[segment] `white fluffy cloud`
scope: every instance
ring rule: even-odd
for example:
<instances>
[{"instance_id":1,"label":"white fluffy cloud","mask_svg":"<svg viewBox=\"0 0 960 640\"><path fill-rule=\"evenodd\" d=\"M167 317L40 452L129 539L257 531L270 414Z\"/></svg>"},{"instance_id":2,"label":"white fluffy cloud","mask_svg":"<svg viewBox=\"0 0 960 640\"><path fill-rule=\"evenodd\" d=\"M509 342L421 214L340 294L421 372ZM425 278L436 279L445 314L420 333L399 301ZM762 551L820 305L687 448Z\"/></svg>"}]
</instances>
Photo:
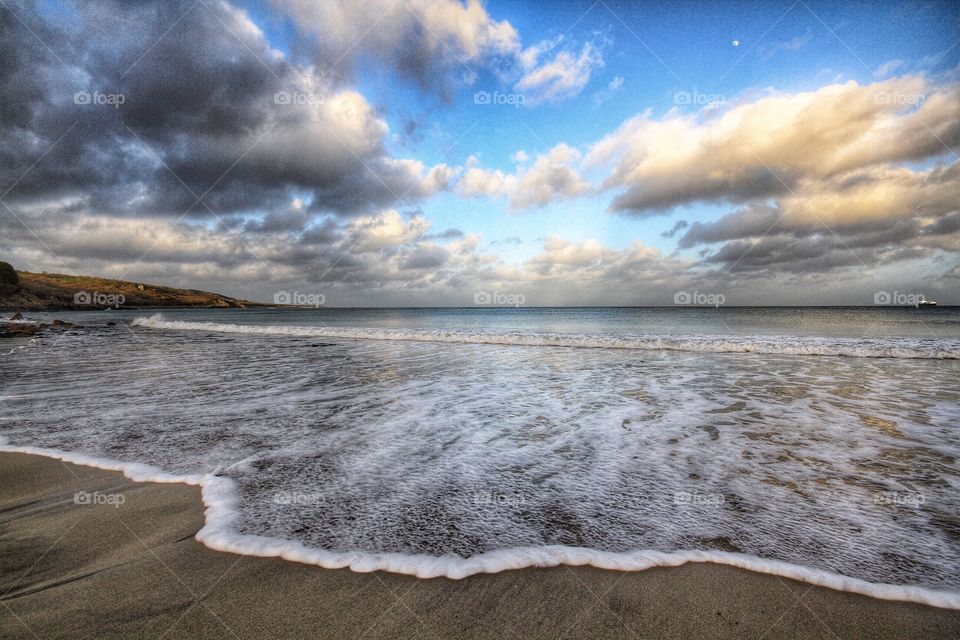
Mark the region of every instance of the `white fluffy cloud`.
<instances>
[{"instance_id":1,"label":"white fluffy cloud","mask_svg":"<svg viewBox=\"0 0 960 640\"><path fill-rule=\"evenodd\" d=\"M935 219L960 208L960 162L950 166L939 166L923 171L885 166L880 166L846 173L806 186L778 199L784 211L783 223L791 227L798 227L819 222L832 226L846 226L895 219L921 218Z\"/></svg>"},{"instance_id":2,"label":"white fluffy cloud","mask_svg":"<svg viewBox=\"0 0 960 640\"><path fill-rule=\"evenodd\" d=\"M357 252L370 252L406 244L422 237L430 227L429 223L423 217L414 217L406 222L397 210L390 210L376 215L357 218L351 221L347 230L347 244L354 248Z\"/></svg>"},{"instance_id":3,"label":"white fluffy cloud","mask_svg":"<svg viewBox=\"0 0 960 640\"><path fill-rule=\"evenodd\" d=\"M528 48L520 57L523 68L523 76L514 84L514 90L524 95L524 106L534 106L547 102L557 102L579 94L587 84L593 72L604 64L600 50L588 41L583 47L579 55L567 50L561 50L553 58L540 62L540 58L553 48L553 43L543 44Z\"/></svg>"},{"instance_id":4,"label":"white fluffy cloud","mask_svg":"<svg viewBox=\"0 0 960 640\"><path fill-rule=\"evenodd\" d=\"M653 118L649 112L633 117L590 149L587 164L613 167L604 187L625 190L611 204L612 211L647 214L696 201L743 201L787 192L803 180L818 180L856 169L891 162L917 160L945 153L946 147L960 143L960 85L937 86L922 76L905 76L867 85L851 82L829 85L812 92L771 95L736 105L716 115L710 108L689 116L673 110L660 120Z\"/></svg>"},{"instance_id":5,"label":"white fluffy cloud","mask_svg":"<svg viewBox=\"0 0 960 640\"><path fill-rule=\"evenodd\" d=\"M457 186L458 193L465 197L489 196L494 197L508 197L511 210L521 210L545 206L552 202L579 197L592 191L590 185L580 175L576 167L581 158L580 152L565 144L559 144L545 154L539 154L531 166L518 168L516 174L506 174L499 170L486 170L473 165L475 160L468 163L468 167Z\"/></svg>"}]
</instances>

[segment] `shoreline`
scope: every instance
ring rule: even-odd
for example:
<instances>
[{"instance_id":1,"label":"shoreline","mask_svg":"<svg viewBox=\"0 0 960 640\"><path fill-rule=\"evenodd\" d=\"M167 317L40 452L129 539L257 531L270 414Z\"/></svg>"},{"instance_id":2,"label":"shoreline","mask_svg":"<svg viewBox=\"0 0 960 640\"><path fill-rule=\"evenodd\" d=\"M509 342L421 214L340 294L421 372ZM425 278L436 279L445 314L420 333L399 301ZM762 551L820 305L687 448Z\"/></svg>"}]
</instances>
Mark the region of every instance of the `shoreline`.
<instances>
[{"instance_id":1,"label":"shoreline","mask_svg":"<svg viewBox=\"0 0 960 640\"><path fill-rule=\"evenodd\" d=\"M4 627L25 637L63 633L129 637L154 624L173 624L180 617L215 637L227 635L223 624L249 631L250 617L288 631L262 630L268 635L301 635L317 628L316 611L322 611L331 637L379 636L501 637L524 627L523 637L556 637L573 625L568 637L614 637L629 629L664 637L734 637L769 632L768 637L831 637L870 630L869 637L960 637L960 611L878 599L721 564L698 562L626 572L582 566L541 567L472 575L459 581L441 577L426 579L385 572L358 573L345 569L327 569L277 558L228 554L206 547L194 537L206 524L199 487L183 484L173 475L164 482L133 482L117 472L59 461L48 455L0 452L1 565L0 612ZM75 504L76 491L124 497L122 504ZM179 625L175 635L195 635ZM102 601L105 592L118 600Z\"/></svg>"},{"instance_id":2,"label":"shoreline","mask_svg":"<svg viewBox=\"0 0 960 640\"><path fill-rule=\"evenodd\" d=\"M536 568L582 567L630 573L695 564L709 564L740 569L758 574L793 580L813 586L887 601L909 603L960 611L960 593L914 586L873 583L800 565L733 552L684 550L669 552L638 550L626 552L609 552L558 545L493 551L469 558L438 558L396 553L337 552L308 547L296 541L238 533L231 526L238 516L234 486L230 479L200 475L180 476L143 463L128 463L72 452L28 446L12 446L0 435L0 457L6 453L32 455L120 474L128 480L138 483L182 484L199 487L205 520L194 536L196 540L210 550L243 556L274 558L329 570L347 569L356 573L384 572L424 579L442 578L460 580L473 576Z\"/></svg>"}]
</instances>

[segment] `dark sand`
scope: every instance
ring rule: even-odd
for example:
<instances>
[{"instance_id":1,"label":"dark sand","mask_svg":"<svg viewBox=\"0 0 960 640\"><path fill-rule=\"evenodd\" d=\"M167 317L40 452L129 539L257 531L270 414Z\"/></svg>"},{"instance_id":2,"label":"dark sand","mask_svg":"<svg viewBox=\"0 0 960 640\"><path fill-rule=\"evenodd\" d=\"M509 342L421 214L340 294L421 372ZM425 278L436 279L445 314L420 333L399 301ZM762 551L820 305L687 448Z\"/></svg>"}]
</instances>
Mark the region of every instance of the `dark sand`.
<instances>
[{"instance_id":1,"label":"dark sand","mask_svg":"<svg viewBox=\"0 0 960 640\"><path fill-rule=\"evenodd\" d=\"M330 570L273 559L238 556L208 550L192 538L204 521L199 489L183 485L132 483L117 473L72 465L43 457L0 453L0 638L96 637L103 638L616 638L960 638L960 612L874 599L720 565L695 564L628 574L584 567L519 570L455 581L444 579L425 580L385 573L359 574L344 570ZM123 506L73 504L75 491L123 494Z\"/></svg>"}]
</instances>

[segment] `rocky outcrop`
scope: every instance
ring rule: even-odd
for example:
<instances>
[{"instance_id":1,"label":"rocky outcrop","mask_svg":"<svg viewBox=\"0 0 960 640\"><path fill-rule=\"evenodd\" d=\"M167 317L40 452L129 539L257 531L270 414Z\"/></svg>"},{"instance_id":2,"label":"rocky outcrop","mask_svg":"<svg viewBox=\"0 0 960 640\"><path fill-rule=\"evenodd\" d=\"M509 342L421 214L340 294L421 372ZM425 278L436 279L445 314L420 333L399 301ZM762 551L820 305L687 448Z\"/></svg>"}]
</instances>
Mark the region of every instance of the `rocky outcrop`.
<instances>
[{"instance_id":1,"label":"rocky outcrop","mask_svg":"<svg viewBox=\"0 0 960 640\"><path fill-rule=\"evenodd\" d=\"M49 323L35 322L28 322L22 321L22 315L18 313L10 319L11 321L0 324L0 338L34 337L46 331L61 331L73 329L83 329L80 325L75 324L58 319L56 319Z\"/></svg>"},{"instance_id":2,"label":"rocky outcrop","mask_svg":"<svg viewBox=\"0 0 960 640\"><path fill-rule=\"evenodd\" d=\"M19 278L17 273L9 263L0 261L0 284L5 285L12 285L16 286L19 285Z\"/></svg>"}]
</instances>

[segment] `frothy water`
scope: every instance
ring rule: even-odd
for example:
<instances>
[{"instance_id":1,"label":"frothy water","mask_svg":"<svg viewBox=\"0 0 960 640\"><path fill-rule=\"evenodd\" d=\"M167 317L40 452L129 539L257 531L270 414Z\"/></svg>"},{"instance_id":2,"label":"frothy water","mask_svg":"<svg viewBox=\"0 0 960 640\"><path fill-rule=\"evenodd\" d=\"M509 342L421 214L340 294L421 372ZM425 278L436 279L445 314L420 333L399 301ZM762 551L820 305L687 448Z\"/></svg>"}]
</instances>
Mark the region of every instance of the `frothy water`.
<instances>
[{"instance_id":1,"label":"frothy water","mask_svg":"<svg viewBox=\"0 0 960 640\"><path fill-rule=\"evenodd\" d=\"M256 325L166 320L159 313L147 318L135 318L132 325L160 329L207 331L269 335L470 344L651 350L667 350L708 353L751 353L775 354L936 359L960 359L960 346L935 340L909 339L820 338L783 336L719 336L681 335L565 334L560 333L483 331L378 328Z\"/></svg>"},{"instance_id":2,"label":"frothy water","mask_svg":"<svg viewBox=\"0 0 960 640\"><path fill-rule=\"evenodd\" d=\"M465 320L369 321L366 326L328 310L313 322L281 312L145 315L109 328L98 318L84 332L42 338L2 356L0 432L10 447L42 447L98 460L145 465L124 470L142 479L183 479L202 484L210 510L200 538L214 548L287 557L316 564L448 576L564 562L633 570L694 560L718 561L878 596L960 607L960 396L957 319L950 314L898 333L883 316L884 330L858 340L850 331L739 331L743 322L713 334L691 325L629 331L621 312L607 324L594 318L523 322L467 316Z\"/></svg>"}]
</instances>

